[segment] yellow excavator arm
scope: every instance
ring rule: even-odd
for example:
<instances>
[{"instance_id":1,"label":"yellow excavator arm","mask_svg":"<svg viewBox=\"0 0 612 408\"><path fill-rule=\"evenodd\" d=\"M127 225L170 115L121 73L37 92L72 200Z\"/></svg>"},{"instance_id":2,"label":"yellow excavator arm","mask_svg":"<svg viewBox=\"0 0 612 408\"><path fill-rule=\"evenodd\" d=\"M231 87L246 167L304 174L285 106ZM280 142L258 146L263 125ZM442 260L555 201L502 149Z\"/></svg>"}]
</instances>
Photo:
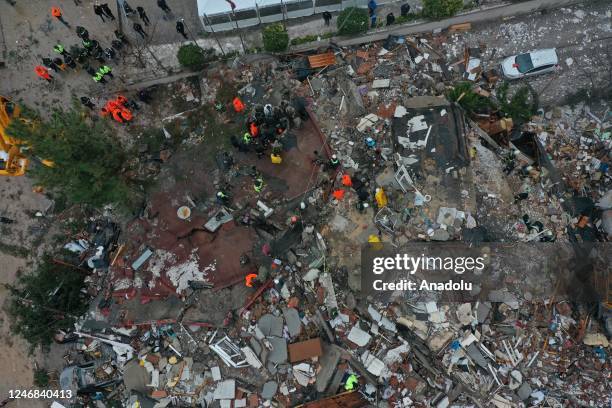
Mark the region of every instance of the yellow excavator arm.
<instances>
[{"instance_id":1,"label":"yellow excavator arm","mask_svg":"<svg viewBox=\"0 0 612 408\"><path fill-rule=\"evenodd\" d=\"M20 176L24 175L29 162L27 158L22 152L22 148L23 142L13 138L7 134L7 128L13 120L19 117L20 110L18 106L5 97L0 96L0 176Z\"/></svg>"}]
</instances>

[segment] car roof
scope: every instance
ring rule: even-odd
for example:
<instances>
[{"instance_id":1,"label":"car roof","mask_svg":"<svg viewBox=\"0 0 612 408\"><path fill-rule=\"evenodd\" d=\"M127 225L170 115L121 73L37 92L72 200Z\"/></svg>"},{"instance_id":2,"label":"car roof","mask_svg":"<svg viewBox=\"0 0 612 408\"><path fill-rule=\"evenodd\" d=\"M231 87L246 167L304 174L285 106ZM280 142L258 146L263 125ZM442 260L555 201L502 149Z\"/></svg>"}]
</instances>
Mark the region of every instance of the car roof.
<instances>
[{"instance_id":1,"label":"car roof","mask_svg":"<svg viewBox=\"0 0 612 408\"><path fill-rule=\"evenodd\" d=\"M549 49L543 49L530 52L530 56L534 67L539 67L543 65L556 64L558 63L558 59L555 48L551 48Z\"/></svg>"}]
</instances>

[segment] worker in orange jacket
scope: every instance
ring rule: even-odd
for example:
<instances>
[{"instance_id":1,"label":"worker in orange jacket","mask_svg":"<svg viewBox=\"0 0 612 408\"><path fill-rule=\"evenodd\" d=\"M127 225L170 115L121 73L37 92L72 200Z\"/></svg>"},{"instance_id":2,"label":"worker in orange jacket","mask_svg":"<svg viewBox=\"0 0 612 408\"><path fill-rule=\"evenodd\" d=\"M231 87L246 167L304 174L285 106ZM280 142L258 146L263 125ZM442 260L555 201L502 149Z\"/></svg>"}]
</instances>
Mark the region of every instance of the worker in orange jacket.
<instances>
[{"instance_id":1,"label":"worker in orange jacket","mask_svg":"<svg viewBox=\"0 0 612 408\"><path fill-rule=\"evenodd\" d=\"M45 79L46 81L50 82L53 78L49 73L49 71L44 67L40 65L39 65L35 67L35 71L37 75L41 78Z\"/></svg>"},{"instance_id":2,"label":"worker in orange jacket","mask_svg":"<svg viewBox=\"0 0 612 408\"><path fill-rule=\"evenodd\" d=\"M237 97L235 97L232 102L234 108L237 113L242 113L240 112L244 111L245 107L242 101Z\"/></svg>"},{"instance_id":3,"label":"worker in orange jacket","mask_svg":"<svg viewBox=\"0 0 612 408\"><path fill-rule=\"evenodd\" d=\"M63 19L62 12L60 8L56 6L54 6L51 8L51 12L52 16L68 27L70 27L70 25Z\"/></svg>"}]
</instances>

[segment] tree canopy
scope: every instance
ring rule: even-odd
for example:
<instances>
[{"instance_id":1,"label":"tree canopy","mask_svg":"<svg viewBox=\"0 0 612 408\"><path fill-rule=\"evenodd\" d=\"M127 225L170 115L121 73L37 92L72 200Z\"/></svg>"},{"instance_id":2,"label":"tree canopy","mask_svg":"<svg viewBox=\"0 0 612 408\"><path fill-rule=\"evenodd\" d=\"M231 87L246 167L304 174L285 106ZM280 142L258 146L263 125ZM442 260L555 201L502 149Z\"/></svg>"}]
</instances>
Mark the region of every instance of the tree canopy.
<instances>
[{"instance_id":1,"label":"tree canopy","mask_svg":"<svg viewBox=\"0 0 612 408\"><path fill-rule=\"evenodd\" d=\"M434 19L439 19L452 16L454 15L463 8L463 0L423 0L423 16Z\"/></svg>"},{"instance_id":2,"label":"tree canopy","mask_svg":"<svg viewBox=\"0 0 612 408\"><path fill-rule=\"evenodd\" d=\"M289 42L289 37L287 32L283 24L279 23L275 23L267 26L263 29L263 42L265 50L271 52L281 52L287 49Z\"/></svg>"},{"instance_id":3,"label":"tree canopy","mask_svg":"<svg viewBox=\"0 0 612 408\"><path fill-rule=\"evenodd\" d=\"M177 56L179 63L183 66L192 70L196 71L204 69L208 63L216 59L217 58L215 50L211 48L204 49L193 43L189 43L181 46L178 51Z\"/></svg>"},{"instance_id":4,"label":"tree canopy","mask_svg":"<svg viewBox=\"0 0 612 408\"><path fill-rule=\"evenodd\" d=\"M38 346L45 348L51 344L54 334L59 330L71 330L77 317L83 314L87 309L87 301L81 290L86 275L72 267L55 264L49 256L45 256L40 265L34 272L22 275L18 278L14 286L8 286L11 296L8 311L14 320L12 328L15 333L24 337L30 345L30 352Z\"/></svg>"},{"instance_id":5,"label":"tree canopy","mask_svg":"<svg viewBox=\"0 0 612 408\"><path fill-rule=\"evenodd\" d=\"M368 13L366 9L355 7L349 7L341 11L337 19L338 34L343 35L349 35L363 33L368 30Z\"/></svg>"},{"instance_id":6,"label":"tree canopy","mask_svg":"<svg viewBox=\"0 0 612 408\"><path fill-rule=\"evenodd\" d=\"M42 120L33 110L25 109L22 115L23 120L14 120L7 130L12 136L29 144L33 156L54 162L51 167L43 165L31 166L28 171L40 185L59 195L70 204L87 204L96 207L112 203L124 204L130 199L128 184L122 174L126 156L117 139L105 121L93 121L76 108L68 110L55 110L48 121Z\"/></svg>"}]
</instances>

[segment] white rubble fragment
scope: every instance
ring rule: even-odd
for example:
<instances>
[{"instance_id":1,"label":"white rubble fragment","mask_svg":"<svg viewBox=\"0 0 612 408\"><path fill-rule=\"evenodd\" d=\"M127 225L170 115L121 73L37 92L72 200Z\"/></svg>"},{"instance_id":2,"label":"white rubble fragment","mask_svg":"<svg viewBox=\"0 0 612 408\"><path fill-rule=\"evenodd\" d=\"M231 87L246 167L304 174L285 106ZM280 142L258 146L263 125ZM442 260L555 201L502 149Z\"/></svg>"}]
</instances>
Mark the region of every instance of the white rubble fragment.
<instances>
[{"instance_id":1,"label":"white rubble fragment","mask_svg":"<svg viewBox=\"0 0 612 408\"><path fill-rule=\"evenodd\" d=\"M359 346L359 347L363 347L368 344L371 338L370 334L364 331L357 326L353 326L350 331L347 338L352 342Z\"/></svg>"}]
</instances>

